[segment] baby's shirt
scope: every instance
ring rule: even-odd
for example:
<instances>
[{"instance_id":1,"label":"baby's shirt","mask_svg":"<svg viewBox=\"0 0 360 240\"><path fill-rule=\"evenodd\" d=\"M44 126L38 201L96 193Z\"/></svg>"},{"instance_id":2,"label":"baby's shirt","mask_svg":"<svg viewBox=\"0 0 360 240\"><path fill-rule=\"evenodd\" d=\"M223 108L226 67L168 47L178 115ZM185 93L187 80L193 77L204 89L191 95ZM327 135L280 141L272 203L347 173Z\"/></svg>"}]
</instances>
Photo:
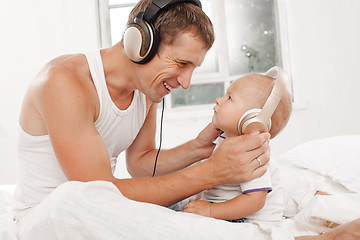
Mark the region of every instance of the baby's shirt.
<instances>
[{"instance_id":1,"label":"baby's shirt","mask_svg":"<svg viewBox=\"0 0 360 240\"><path fill-rule=\"evenodd\" d=\"M283 217L283 211L284 207L281 188L279 187L280 181L277 170L276 162L272 159L268 164L268 171L262 176L258 178L248 182L236 184L223 184L207 190L203 192L201 199L206 201L215 203L228 201L242 194L258 191L262 191L264 190L268 191L267 197L265 205L262 209L255 213L246 217L247 219L251 220L276 221L280 221ZM222 133L214 142L217 148L226 137L226 135Z\"/></svg>"}]
</instances>

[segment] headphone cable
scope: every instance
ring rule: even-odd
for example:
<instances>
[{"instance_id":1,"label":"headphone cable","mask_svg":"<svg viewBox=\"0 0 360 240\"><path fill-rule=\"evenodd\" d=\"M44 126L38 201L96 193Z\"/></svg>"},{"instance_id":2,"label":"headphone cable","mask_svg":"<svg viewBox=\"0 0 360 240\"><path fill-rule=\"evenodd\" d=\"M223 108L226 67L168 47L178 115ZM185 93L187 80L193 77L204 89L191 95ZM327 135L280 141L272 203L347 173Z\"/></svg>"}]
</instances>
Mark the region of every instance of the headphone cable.
<instances>
[{"instance_id":1,"label":"headphone cable","mask_svg":"<svg viewBox=\"0 0 360 240\"><path fill-rule=\"evenodd\" d=\"M163 120L164 110L164 106L165 98L163 98L162 103L162 111L161 116L160 133L160 141L158 150L156 156L154 166L152 177L154 177L156 169L158 157L159 155L162 143L162 132Z\"/></svg>"}]
</instances>

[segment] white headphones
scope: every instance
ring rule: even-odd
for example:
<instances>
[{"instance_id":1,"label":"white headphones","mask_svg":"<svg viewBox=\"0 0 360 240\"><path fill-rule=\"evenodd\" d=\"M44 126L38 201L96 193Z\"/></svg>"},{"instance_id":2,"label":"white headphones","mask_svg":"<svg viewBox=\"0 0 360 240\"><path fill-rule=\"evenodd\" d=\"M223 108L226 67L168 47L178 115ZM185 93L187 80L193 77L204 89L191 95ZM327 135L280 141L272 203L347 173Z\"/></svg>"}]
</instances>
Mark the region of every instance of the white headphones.
<instances>
[{"instance_id":1,"label":"white headphones","mask_svg":"<svg viewBox=\"0 0 360 240\"><path fill-rule=\"evenodd\" d=\"M144 64L148 62L153 58L157 51L159 46L159 34L158 30L154 26L153 22L161 11L170 7L178 3L189 2L201 8L202 6L200 0L152 0L151 4L143 12L139 12L135 18L127 24L127 26L124 32L123 39L124 49L127 56L135 63Z\"/></svg>"},{"instance_id":2,"label":"white headphones","mask_svg":"<svg viewBox=\"0 0 360 240\"><path fill-rule=\"evenodd\" d=\"M275 83L270 95L266 101L262 109L251 109L244 113L240 119L238 125L238 131L240 135L250 133L256 131L265 132L269 132L271 128L271 117L279 103L284 92L286 88L287 79L288 79L287 75L279 66L274 66L265 73L265 75L270 77L275 78Z\"/></svg>"}]
</instances>

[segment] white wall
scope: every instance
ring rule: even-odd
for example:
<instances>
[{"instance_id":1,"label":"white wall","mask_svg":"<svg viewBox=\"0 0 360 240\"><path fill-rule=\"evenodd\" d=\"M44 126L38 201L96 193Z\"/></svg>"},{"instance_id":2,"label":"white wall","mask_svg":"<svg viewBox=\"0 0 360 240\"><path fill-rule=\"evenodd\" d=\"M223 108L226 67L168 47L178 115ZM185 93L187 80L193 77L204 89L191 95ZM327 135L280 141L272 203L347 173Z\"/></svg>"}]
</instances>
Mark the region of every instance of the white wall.
<instances>
[{"instance_id":1,"label":"white wall","mask_svg":"<svg viewBox=\"0 0 360 240\"><path fill-rule=\"evenodd\" d=\"M360 101L360 76L358 71L360 67L360 34L359 30L360 17L359 13L360 7L360 1L354 0L345 0L341 1L333 0L302 0L300 1L287 1L288 11L288 24L292 74L300 97L307 103L307 111L295 111L289 124L281 140L281 144L286 148L310 139L346 134L360 134L360 108L356 106Z\"/></svg>"},{"instance_id":2,"label":"white wall","mask_svg":"<svg viewBox=\"0 0 360 240\"><path fill-rule=\"evenodd\" d=\"M15 148L17 121L23 96L26 89L31 80L45 63L51 59L59 55L68 53L85 51L98 48L97 31L95 13L95 0L90 1L88 0L19 0L15 1L11 0L0 0L0 27L1 31L0 44L0 107L1 111L0 116L0 184L7 184L16 182L16 153Z\"/></svg>"},{"instance_id":3,"label":"white wall","mask_svg":"<svg viewBox=\"0 0 360 240\"><path fill-rule=\"evenodd\" d=\"M286 1L289 37L290 65L295 83L296 97L308 107L304 110L295 110L287 128L272 142L272 152L276 154L283 152L299 143L312 139L343 134L360 134L360 111L356 104L360 102L360 81L358 71L360 67L360 41L359 22L360 0L302 0L300 1ZM0 106L2 111L0 115L0 184L14 183L16 178L15 153L16 124L22 96L31 79L44 63L60 54L90 50L98 47L97 36L95 0L24 0L18 1L0 0L0 67L1 71ZM163 147L174 146L196 136L199 131L211 120L211 109L206 109L199 116L199 112L183 112L179 114L165 112L164 135Z\"/></svg>"}]
</instances>

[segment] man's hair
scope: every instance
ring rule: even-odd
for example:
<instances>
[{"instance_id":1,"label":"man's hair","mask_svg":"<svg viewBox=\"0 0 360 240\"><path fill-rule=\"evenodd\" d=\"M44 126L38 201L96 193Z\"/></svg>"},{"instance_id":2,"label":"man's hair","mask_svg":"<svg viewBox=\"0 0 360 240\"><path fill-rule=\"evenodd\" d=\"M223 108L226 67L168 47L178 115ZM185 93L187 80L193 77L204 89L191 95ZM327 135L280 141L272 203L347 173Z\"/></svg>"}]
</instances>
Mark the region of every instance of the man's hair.
<instances>
[{"instance_id":1,"label":"man's hair","mask_svg":"<svg viewBox=\"0 0 360 240\"><path fill-rule=\"evenodd\" d=\"M215 39L213 27L211 20L208 17L202 10L201 8L197 6L192 3L186 2L181 3L177 3L167 8L162 10L156 18L152 20L153 25L159 32L160 46L162 42L168 45L171 45L180 33L188 32L192 32L198 36L203 40L206 50L210 49ZM132 10L129 16L128 23L132 22L139 12L144 11L151 4L152 0L140 0Z\"/></svg>"}]
</instances>

